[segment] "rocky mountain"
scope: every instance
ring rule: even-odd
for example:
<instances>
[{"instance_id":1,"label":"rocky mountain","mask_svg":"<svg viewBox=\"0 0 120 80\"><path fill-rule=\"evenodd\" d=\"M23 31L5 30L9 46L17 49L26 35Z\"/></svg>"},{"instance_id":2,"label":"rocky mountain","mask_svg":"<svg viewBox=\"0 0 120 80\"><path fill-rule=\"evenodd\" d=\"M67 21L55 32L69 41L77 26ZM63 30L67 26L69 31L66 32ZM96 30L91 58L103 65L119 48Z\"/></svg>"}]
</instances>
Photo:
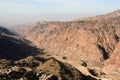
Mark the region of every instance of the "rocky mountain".
<instances>
[{"instance_id":1,"label":"rocky mountain","mask_svg":"<svg viewBox=\"0 0 120 80\"><path fill-rule=\"evenodd\" d=\"M82 72L83 69L81 68L82 70L80 70L70 64L66 62L66 63L59 60L60 59L53 58L53 56L48 55L44 54L45 52L40 47L40 49L36 47L29 41L25 39L19 35L17 35L13 32L12 32L5 28L1 27L0 28L0 80L96 80L98 77L98 75L92 75L94 74L90 72L88 68L84 67L88 73L90 75L87 75L84 71Z\"/></svg>"},{"instance_id":2,"label":"rocky mountain","mask_svg":"<svg viewBox=\"0 0 120 80\"><path fill-rule=\"evenodd\" d=\"M119 21L120 21L119 17L114 17L110 19L108 19L97 21L92 21L86 20L80 21L62 22L39 22L33 25L20 27L16 27L18 28L15 30L38 46L43 48L52 53L54 53L58 55L63 55L67 57L71 57L71 55L73 59L77 58L77 55L79 59L84 60L87 62L91 60L100 62L105 60L108 59L112 52L114 51L115 47L119 41L120 34L119 33L120 25ZM90 57L89 58L89 53L92 56Z\"/></svg>"},{"instance_id":3,"label":"rocky mountain","mask_svg":"<svg viewBox=\"0 0 120 80\"><path fill-rule=\"evenodd\" d=\"M120 26L120 10L118 10L111 13L105 15L87 18L74 20L75 21L65 22L48 22L44 21L42 22L38 22L35 24L28 25L11 28L17 32L24 37L32 42L37 46L46 50L49 54L50 55L59 57L69 61L72 61L81 65L83 62L87 64L87 67L101 69L99 70L105 73L110 75L113 74L119 74L120 65L119 63L120 59L119 54L119 50Z\"/></svg>"}]
</instances>

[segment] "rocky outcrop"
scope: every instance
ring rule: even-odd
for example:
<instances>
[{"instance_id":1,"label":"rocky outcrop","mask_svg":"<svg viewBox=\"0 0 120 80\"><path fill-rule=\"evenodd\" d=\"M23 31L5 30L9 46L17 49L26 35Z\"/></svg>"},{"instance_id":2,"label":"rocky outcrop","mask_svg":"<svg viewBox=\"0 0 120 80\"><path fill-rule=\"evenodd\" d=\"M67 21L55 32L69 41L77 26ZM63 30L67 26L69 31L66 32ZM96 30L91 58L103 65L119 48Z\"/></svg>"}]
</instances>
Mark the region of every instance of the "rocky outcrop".
<instances>
[{"instance_id":1,"label":"rocky outcrop","mask_svg":"<svg viewBox=\"0 0 120 80\"><path fill-rule=\"evenodd\" d=\"M80 80L85 79L85 76L73 67L69 65L65 64L64 64L61 62L55 59L51 59L46 62L40 67L38 65L37 69L38 71L41 70L47 73L52 74L59 77L57 78L60 80L66 79L65 80L67 79L72 80L82 79Z\"/></svg>"},{"instance_id":2,"label":"rocky outcrop","mask_svg":"<svg viewBox=\"0 0 120 80\"><path fill-rule=\"evenodd\" d=\"M22 61L25 60L23 61L29 62L30 65L31 63L36 62L36 63L39 62L39 65L37 65L33 67L24 65L25 66L20 66L17 64L16 63L16 62L19 63L17 62L21 63L21 61L21 60L17 61L13 61L14 64L10 63L7 63L10 61L6 60L6 63L0 63L0 64L4 65L4 64L8 66L6 67L5 65L4 68L0 68L0 79L5 80L17 80L15 79L20 80L97 80L89 76L87 76L83 74L78 70L74 67L73 66L66 63L63 63L59 61L56 59L52 58L48 59L44 62L41 61L36 59L36 58L33 57L31 61L28 60L32 57L29 57L22 60ZM0 60L0 61L4 61L2 60Z\"/></svg>"}]
</instances>

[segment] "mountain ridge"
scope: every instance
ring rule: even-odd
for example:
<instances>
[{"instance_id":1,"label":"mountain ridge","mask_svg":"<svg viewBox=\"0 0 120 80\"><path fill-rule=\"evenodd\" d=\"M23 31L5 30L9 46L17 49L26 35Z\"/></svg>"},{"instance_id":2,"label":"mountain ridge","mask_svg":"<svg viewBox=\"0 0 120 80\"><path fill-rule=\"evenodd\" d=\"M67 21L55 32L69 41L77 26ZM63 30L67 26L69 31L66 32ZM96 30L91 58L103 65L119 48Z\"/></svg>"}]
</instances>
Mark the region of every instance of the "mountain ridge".
<instances>
[{"instance_id":1,"label":"mountain ridge","mask_svg":"<svg viewBox=\"0 0 120 80\"><path fill-rule=\"evenodd\" d=\"M91 17L81 18L75 19L75 21L86 20L91 20L95 21L99 20L112 18L119 17L120 17L120 9L115 11L114 11L110 13L104 15L100 15Z\"/></svg>"}]
</instances>

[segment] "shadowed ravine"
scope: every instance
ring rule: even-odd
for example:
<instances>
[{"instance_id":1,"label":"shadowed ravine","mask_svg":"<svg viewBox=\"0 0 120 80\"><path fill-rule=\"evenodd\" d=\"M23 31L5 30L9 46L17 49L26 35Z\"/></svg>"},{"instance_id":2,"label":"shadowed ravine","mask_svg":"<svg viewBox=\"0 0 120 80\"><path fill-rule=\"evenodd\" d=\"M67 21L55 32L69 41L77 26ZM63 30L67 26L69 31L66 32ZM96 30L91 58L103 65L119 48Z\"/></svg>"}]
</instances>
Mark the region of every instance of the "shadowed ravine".
<instances>
[{"instance_id":1,"label":"shadowed ravine","mask_svg":"<svg viewBox=\"0 0 120 80\"><path fill-rule=\"evenodd\" d=\"M0 58L2 59L17 60L22 59L31 55L34 55L32 56L39 54L43 54L43 52L41 51L42 50L33 45L30 41L26 40L23 38L14 34L14 35L8 30L4 28L5 29L1 28L3 29L0 28L1 33L0 34Z\"/></svg>"}]
</instances>

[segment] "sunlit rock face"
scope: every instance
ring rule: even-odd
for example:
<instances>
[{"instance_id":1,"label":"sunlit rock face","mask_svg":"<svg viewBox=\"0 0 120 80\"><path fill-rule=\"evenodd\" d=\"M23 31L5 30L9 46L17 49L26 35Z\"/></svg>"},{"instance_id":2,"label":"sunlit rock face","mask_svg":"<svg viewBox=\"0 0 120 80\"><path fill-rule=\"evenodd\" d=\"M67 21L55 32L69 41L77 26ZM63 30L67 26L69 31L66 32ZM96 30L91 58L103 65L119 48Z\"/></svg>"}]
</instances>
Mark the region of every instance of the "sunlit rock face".
<instances>
[{"instance_id":1,"label":"sunlit rock face","mask_svg":"<svg viewBox=\"0 0 120 80\"><path fill-rule=\"evenodd\" d=\"M37 46L41 48L43 48L49 53L60 57L64 57L69 60L76 61L78 64L81 60L84 61L88 64L88 66L104 67L103 66L113 66L113 68L119 69L119 60L120 62L119 53L119 48L120 28L120 10L113 12L105 15L87 18L74 20L75 21L65 22L39 22L35 24L28 25L22 26L16 27L18 28L13 28L13 29L24 37L32 42ZM109 70L110 67L108 69L104 68L104 69Z\"/></svg>"}]
</instances>

